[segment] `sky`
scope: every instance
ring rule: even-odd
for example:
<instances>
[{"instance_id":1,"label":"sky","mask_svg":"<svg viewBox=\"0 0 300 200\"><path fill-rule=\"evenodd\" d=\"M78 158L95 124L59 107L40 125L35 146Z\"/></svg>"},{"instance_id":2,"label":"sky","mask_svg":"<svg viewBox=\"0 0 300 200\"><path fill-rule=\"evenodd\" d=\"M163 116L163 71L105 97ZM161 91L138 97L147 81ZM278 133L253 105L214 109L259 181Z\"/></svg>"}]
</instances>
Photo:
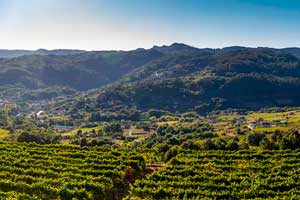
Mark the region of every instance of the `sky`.
<instances>
[{"instance_id":1,"label":"sky","mask_svg":"<svg viewBox=\"0 0 300 200\"><path fill-rule=\"evenodd\" d=\"M104 50L127 50L139 48L150 48L154 45L168 45L175 42L184 43L201 48L220 48L228 46L271 47L300 47L300 0L294 0L0 0L0 49L67 49Z\"/></svg>"}]
</instances>

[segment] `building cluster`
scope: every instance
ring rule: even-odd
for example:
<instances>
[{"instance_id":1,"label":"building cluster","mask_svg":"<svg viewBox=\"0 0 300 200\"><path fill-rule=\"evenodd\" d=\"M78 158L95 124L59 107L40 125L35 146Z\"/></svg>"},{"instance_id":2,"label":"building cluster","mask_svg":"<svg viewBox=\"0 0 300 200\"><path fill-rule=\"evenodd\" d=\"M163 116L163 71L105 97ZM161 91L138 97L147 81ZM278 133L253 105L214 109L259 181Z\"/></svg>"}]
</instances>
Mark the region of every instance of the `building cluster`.
<instances>
[{"instance_id":1,"label":"building cluster","mask_svg":"<svg viewBox=\"0 0 300 200\"><path fill-rule=\"evenodd\" d=\"M16 105L14 104L16 103L11 100L4 98L2 99L0 99L0 107L4 107L12 105Z\"/></svg>"},{"instance_id":2,"label":"building cluster","mask_svg":"<svg viewBox=\"0 0 300 200\"><path fill-rule=\"evenodd\" d=\"M234 119L234 124L238 125L243 124L247 124L247 126L250 130L254 130L254 129L259 127L262 128L267 128L277 126L284 126L288 124L288 119L284 120L278 120L266 121L262 118L260 118L256 120L247 121L245 117L242 117Z\"/></svg>"}]
</instances>

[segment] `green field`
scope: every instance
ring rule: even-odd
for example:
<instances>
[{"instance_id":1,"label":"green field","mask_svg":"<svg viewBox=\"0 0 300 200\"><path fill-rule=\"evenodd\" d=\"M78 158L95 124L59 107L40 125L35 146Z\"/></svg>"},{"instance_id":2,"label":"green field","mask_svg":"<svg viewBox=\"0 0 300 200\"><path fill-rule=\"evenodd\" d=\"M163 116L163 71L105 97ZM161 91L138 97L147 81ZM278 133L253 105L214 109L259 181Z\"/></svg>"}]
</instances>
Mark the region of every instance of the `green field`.
<instances>
[{"instance_id":1,"label":"green field","mask_svg":"<svg viewBox=\"0 0 300 200\"><path fill-rule=\"evenodd\" d=\"M130 188L130 194L128 199L296 199L300 199L300 151L239 151L235 152L221 151L183 151L169 162L167 165L160 170L153 173L142 180L137 180L134 185Z\"/></svg>"},{"instance_id":2,"label":"green field","mask_svg":"<svg viewBox=\"0 0 300 200\"><path fill-rule=\"evenodd\" d=\"M0 129L0 140L1 140L9 136L9 131L4 129Z\"/></svg>"},{"instance_id":3,"label":"green field","mask_svg":"<svg viewBox=\"0 0 300 200\"><path fill-rule=\"evenodd\" d=\"M77 130L82 130L82 133L89 133L93 131L94 129L96 132L102 129L102 126L97 126L99 127L87 128L78 128L68 132L62 134L62 136L73 136L79 131Z\"/></svg>"},{"instance_id":4,"label":"green field","mask_svg":"<svg viewBox=\"0 0 300 200\"><path fill-rule=\"evenodd\" d=\"M279 112L275 112L271 113L267 112L250 112L244 115L235 113L221 114L214 116L216 122L211 123L215 130L219 135L227 135L231 136L236 134L237 128L244 130L244 131L248 129L247 127L249 123L254 122L261 122L271 123L270 127L259 125L252 130L259 133L264 132L275 132L276 130L285 132L291 130L291 129L296 130L300 130L300 110L291 110L293 111ZM238 125L234 123L235 119L244 118L246 121ZM282 122L286 122L286 124L279 124Z\"/></svg>"},{"instance_id":5,"label":"green field","mask_svg":"<svg viewBox=\"0 0 300 200\"><path fill-rule=\"evenodd\" d=\"M136 178L142 172L145 167L145 161L141 153L138 153L134 150L103 148L81 148L77 146L63 145L38 145L22 143L0 143L0 199L101 199L119 199L126 194L128 184Z\"/></svg>"},{"instance_id":6,"label":"green field","mask_svg":"<svg viewBox=\"0 0 300 200\"><path fill-rule=\"evenodd\" d=\"M259 133L268 132L283 131L283 132L287 131L291 129L291 127L285 126L286 127L280 126L276 126L272 127L259 127L254 129L254 131Z\"/></svg>"},{"instance_id":7,"label":"green field","mask_svg":"<svg viewBox=\"0 0 300 200\"><path fill-rule=\"evenodd\" d=\"M159 153L154 150L135 148L126 149L122 148L86 147L82 148L74 145L41 145L22 143L0 143L0 199L55 199L59 200L68 199L130 199L234 199L300 199L300 151L283 150L271 151L252 150L234 151L218 151L214 150L206 151L179 150L177 155L167 162L161 162Z\"/></svg>"},{"instance_id":8,"label":"green field","mask_svg":"<svg viewBox=\"0 0 300 200\"><path fill-rule=\"evenodd\" d=\"M164 122L157 122L158 127L159 126L166 125L172 125L178 123L178 121L168 121Z\"/></svg>"}]
</instances>

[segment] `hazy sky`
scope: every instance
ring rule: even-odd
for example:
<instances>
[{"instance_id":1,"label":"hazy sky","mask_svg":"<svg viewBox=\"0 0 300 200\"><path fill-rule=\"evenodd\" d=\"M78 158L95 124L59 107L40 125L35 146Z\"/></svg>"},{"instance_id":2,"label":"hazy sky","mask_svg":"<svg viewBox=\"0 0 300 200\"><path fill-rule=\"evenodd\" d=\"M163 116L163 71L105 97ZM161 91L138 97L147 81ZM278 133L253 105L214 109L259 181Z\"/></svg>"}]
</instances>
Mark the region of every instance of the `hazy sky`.
<instances>
[{"instance_id":1,"label":"hazy sky","mask_svg":"<svg viewBox=\"0 0 300 200\"><path fill-rule=\"evenodd\" d=\"M0 0L0 49L32 49L45 48L49 49L64 48L93 50L112 49L134 49L140 47L148 48L154 45L170 44L174 42L181 42L200 47L221 47L235 45L281 47L296 46L300 47L300 0Z\"/></svg>"}]
</instances>

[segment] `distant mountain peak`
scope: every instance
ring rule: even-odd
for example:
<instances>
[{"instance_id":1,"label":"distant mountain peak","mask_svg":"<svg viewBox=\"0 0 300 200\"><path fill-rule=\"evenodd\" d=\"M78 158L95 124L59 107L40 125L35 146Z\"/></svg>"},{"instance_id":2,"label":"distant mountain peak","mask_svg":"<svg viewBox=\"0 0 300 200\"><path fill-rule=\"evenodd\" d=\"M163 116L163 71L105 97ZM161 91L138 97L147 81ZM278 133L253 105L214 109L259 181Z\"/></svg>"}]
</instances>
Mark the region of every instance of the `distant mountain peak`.
<instances>
[{"instance_id":1,"label":"distant mountain peak","mask_svg":"<svg viewBox=\"0 0 300 200\"><path fill-rule=\"evenodd\" d=\"M147 49L143 48L137 48L136 51L145 51Z\"/></svg>"},{"instance_id":2,"label":"distant mountain peak","mask_svg":"<svg viewBox=\"0 0 300 200\"><path fill-rule=\"evenodd\" d=\"M41 49L43 48L36 50L36 52L43 52L44 53L49 51L46 49Z\"/></svg>"},{"instance_id":3,"label":"distant mountain peak","mask_svg":"<svg viewBox=\"0 0 300 200\"><path fill-rule=\"evenodd\" d=\"M180 47L183 48L181 47L188 48L195 48L191 46L183 43L174 43L169 46L171 47Z\"/></svg>"},{"instance_id":4,"label":"distant mountain peak","mask_svg":"<svg viewBox=\"0 0 300 200\"><path fill-rule=\"evenodd\" d=\"M183 43L174 43L168 46L166 45L160 46L156 46L156 45L151 48L161 52L166 53L176 53L186 51L198 51L199 49L185 44Z\"/></svg>"}]
</instances>

